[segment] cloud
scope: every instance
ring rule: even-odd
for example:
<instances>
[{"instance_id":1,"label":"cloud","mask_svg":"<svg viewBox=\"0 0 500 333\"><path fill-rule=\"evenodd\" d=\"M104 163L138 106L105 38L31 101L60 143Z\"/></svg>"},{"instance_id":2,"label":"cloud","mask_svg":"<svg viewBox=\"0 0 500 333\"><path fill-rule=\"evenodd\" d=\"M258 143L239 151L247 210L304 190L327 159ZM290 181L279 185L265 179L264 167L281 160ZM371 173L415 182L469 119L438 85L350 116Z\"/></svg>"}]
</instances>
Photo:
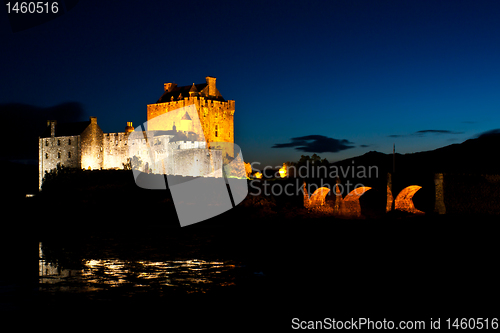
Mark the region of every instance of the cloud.
<instances>
[{"instance_id":1,"label":"cloud","mask_svg":"<svg viewBox=\"0 0 500 333\"><path fill-rule=\"evenodd\" d=\"M463 132L455 132L447 130L421 130L416 132L413 134L421 136L422 135L431 133L432 134L463 134Z\"/></svg>"},{"instance_id":2,"label":"cloud","mask_svg":"<svg viewBox=\"0 0 500 333\"><path fill-rule=\"evenodd\" d=\"M339 140L320 135L309 135L307 136L291 138L292 142L288 143L279 144L275 144L272 148L282 148L295 147L295 149L305 152L313 152L317 153L332 152L337 152L355 147L350 145L354 143L344 139Z\"/></svg>"},{"instance_id":3,"label":"cloud","mask_svg":"<svg viewBox=\"0 0 500 333\"><path fill-rule=\"evenodd\" d=\"M434 134L438 135L443 134L463 134L463 132L456 132L447 130L443 130L427 129L428 130L423 130L417 131L413 133L405 135L400 135L396 134L388 135L388 137L394 138L412 136L418 136L420 137L429 134Z\"/></svg>"}]
</instances>

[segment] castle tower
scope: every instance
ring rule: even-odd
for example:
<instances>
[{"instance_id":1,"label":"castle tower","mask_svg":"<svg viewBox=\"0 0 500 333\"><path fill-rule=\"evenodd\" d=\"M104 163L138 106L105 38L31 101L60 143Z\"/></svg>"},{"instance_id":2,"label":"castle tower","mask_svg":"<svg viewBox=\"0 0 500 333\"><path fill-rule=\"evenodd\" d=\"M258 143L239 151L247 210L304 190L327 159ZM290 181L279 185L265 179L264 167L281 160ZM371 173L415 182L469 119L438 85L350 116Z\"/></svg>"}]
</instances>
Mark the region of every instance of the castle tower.
<instances>
[{"instance_id":1,"label":"castle tower","mask_svg":"<svg viewBox=\"0 0 500 333\"><path fill-rule=\"evenodd\" d=\"M187 85L189 86L178 86L174 83L165 83L163 94L156 103L147 105L147 112L148 130L172 130L172 121L175 121L178 131L183 131L199 133L203 132L207 145L216 148L224 149L223 156L227 154L232 157L234 153L232 149L232 145L224 145L223 142L234 143L234 124L235 100L225 100L216 88L216 77L206 76L206 83ZM195 105L197 114L180 113L177 119L169 119L168 123L162 119L161 115L190 105ZM201 129L194 128L191 121L196 115L200 119Z\"/></svg>"},{"instance_id":2,"label":"castle tower","mask_svg":"<svg viewBox=\"0 0 500 333\"><path fill-rule=\"evenodd\" d=\"M188 132L192 132L194 131L192 123L192 120L187 111L181 119L181 125L180 130L181 130L187 133Z\"/></svg>"},{"instance_id":3,"label":"castle tower","mask_svg":"<svg viewBox=\"0 0 500 333\"><path fill-rule=\"evenodd\" d=\"M89 121L70 123L63 123L59 124L54 120L47 121L47 126L45 130L39 137L39 191L42 186L44 175L59 166L72 168L95 169L99 169L103 167L103 135L102 131L97 123L97 117L90 117Z\"/></svg>"}]
</instances>

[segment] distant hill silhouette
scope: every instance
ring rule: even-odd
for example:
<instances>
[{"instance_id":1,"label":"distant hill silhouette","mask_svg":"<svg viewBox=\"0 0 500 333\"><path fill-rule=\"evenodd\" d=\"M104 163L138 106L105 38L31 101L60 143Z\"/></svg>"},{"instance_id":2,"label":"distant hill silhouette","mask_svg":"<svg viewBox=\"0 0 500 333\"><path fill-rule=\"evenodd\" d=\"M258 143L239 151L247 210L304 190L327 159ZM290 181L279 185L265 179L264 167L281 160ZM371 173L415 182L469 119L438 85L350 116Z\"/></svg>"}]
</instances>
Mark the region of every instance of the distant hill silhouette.
<instances>
[{"instance_id":1,"label":"distant hill silhouette","mask_svg":"<svg viewBox=\"0 0 500 333\"><path fill-rule=\"evenodd\" d=\"M396 173L417 172L432 172L478 174L500 174L500 160L497 155L500 144L500 133L488 133L477 138L467 140L462 143L449 145L444 147L429 151L406 154L400 154L396 153ZM332 163L332 165L343 166L345 167L349 165L377 166L379 169L379 175L384 175L388 172L392 172L393 158L393 154L386 154L374 151L371 151L363 155Z\"/></svg>"}]
</instances>

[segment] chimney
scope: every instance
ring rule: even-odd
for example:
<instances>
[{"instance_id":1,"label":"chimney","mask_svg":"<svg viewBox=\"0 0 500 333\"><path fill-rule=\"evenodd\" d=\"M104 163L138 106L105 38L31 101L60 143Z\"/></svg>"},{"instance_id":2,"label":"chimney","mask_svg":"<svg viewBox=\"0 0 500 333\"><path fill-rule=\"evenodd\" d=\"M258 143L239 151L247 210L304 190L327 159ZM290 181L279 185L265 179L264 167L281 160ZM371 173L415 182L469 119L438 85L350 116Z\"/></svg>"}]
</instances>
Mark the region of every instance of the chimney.
<instances>
[{"instance_id":1,"label":"chimney","mask_svg":"<svg viewBox=\"0 0 500 333\"><path fill-rule=\"evenodd\" d=\"M91 115L90 120L91 124L97 124L97 117L92 117Z\"/></svg>"},{"instance_id":2,"label":"chimney","mask_svg":"<svg viewBox=\"0 0 500 333\"><path fill-rule=\"evenodd\" d=\"M134 132L134 128L133 127L132 122L127 122L127 126L125 128L125 132L127 133Z\"/></svg>"},{"instance_id":3,"label":"chimney","mask_svg":"<svg viewBox=\"0 0 500 333\"><path fill-rule=\"evenodd\" d=\"M208 95L213 96L217 95L216 94L216 79L217 78L208 76L206 77L206 81L207 83L209 88Z\"/></svg>"},{"instance_id":4,"label":"chimney","mask_svg":"<svg viewBox=\"0 0 500 333\"><path fill-rule=\"evenodd\" d=\"M50 126L51 136L52 137L56 136L55 135L55 128L57 121L55 120L48 120L47 122L47 126Z\"/></svg>"},{"instance_id":5,"label":"chimney","mask_svg":"<svg viewBox=\"0 0 500 333\"><path fill-rule=\"evenodd\" d=\"M169 92L171 92L177 85L178 84L172 83L164 83L164 91Z\"/></svg>"}]
</instances>

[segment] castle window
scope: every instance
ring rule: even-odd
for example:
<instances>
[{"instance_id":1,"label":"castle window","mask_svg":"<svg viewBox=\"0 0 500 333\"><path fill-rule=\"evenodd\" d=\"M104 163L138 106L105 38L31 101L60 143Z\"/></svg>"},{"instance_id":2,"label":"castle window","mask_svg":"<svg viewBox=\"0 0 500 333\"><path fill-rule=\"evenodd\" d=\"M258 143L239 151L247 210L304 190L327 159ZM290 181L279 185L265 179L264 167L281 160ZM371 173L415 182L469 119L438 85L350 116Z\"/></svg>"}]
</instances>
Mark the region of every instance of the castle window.
<instances>
[{"instance_id":1,"label":"castle window","mask_svg":"<svg viewBox=\"0 0 500 333\"><path fill-rule=\"evenodd\" d=\"M49 141L47 140L46 139L45 145L48 146L49 145Z\"/></svg>"},{"instance_id":2,"label":"castle window","mask_svg":"<svg viewBox=\"0 0 500 333\"><path fill-rule=\"evenodd\" d=\"M48 153L46 153L45 156L46 159L48 159Z\"/></svg>"},{"instance_id":3,"label":"castle window","mask_svg":"<svg viewBox=\"0 0 500 333\"><path fill-rule=\"evenodd\" d=\"M61 158L61 154L62 153L58 152L58 158Z\"/></svg>"},{"instance_id":4,"label":"castle window","mask_svg":"<svg viewBox=\"0 0 500 333\"><path fill-rule=\"evenodd\" d=\"M215 137L218 137L218 125L215 125Z\"/></svg>"},{"instance_id":5,"label":"castle window","mask_svg":"<svg viewBox=\"0 0 500 333\"><path fill-rule=\"evenodd\" d=\"M57 143L59 147L61 143L59 138L57 142Z\"/></svg>"},{"instance_id":6,"label":"castle window","mask_svg":"<svg viewBox=\"0 0 500 333\"><path fill-rule=\"evenodd\" d=\"M68 152L68 158L71 158L71 152Z\"/></svg>"},{"instance_id":7,"label":"castle window","mask_svg":"<svg viewBox=\"0 0 500 333\"><path fill-rule=\"evenodd\" d=\"M68 145L71 145L71 139L68 139Z\"/></svg>"}]
</instances>

